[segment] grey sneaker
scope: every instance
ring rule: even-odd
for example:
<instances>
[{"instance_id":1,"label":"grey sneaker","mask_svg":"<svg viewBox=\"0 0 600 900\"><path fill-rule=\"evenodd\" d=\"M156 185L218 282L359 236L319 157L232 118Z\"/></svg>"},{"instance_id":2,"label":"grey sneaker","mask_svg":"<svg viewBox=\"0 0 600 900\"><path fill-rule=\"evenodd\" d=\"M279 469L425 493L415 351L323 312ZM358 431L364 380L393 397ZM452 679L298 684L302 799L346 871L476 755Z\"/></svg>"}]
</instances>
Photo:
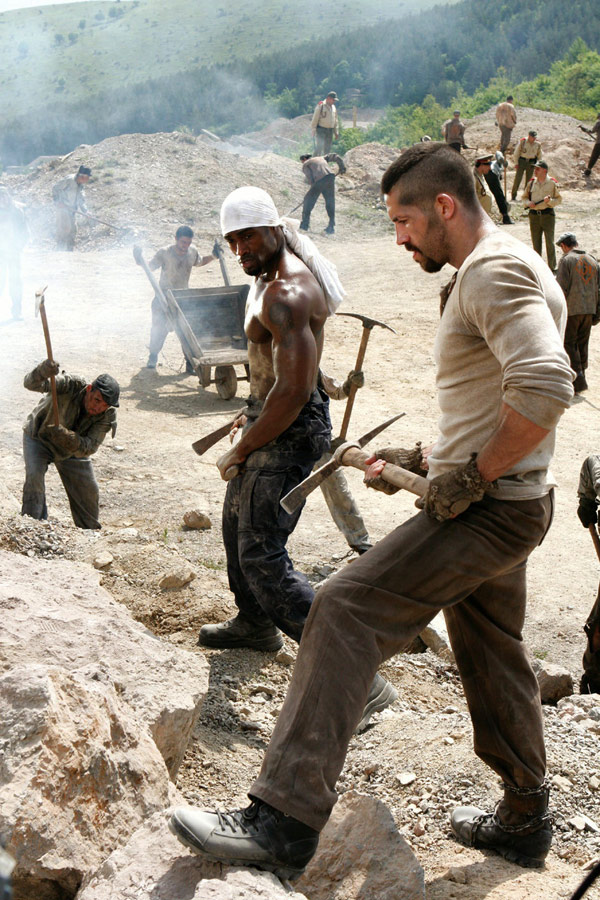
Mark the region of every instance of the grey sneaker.
<instances>
[{"instance_id":1,"label":"grey sneaker","mask_svg":"<svg viewBox=\"0 0 600 900\"><path fill-rule=\"evenodd\" d=\"M507 860L526 868L542 868L552 843L552 828L550 816L546 814L530 818L530 822L517 826L503 825L495 813L488 813L476 807L459 807L452 813L451 820L452 830L461 843L477 848L494 850Z\"/></svg>"},{"instance_id":2,"label":"grey sneaker","mask_svg":"<svg viewBox=\"0 0 600 900\"><path fill-rule=\"evenodd\" d=\"M283 639L280 631L274 624L258 625L244 618L239 614L233 618L222 623L204 625L200 631L198 641L199 646L224 649L244 647L269 652L278 651L283 645Z\"/></svg>"},{"instance_id":3,"label":"grey sneaker","mask_svg":"<svg viewBox=\"0 0 600 900\"><path fill-rule=\"evenodd\" d=\"M378 673L373 681L361 719L355 730L356 735L362 733L368 725L371 717L373 713L381 711L389 706L398 698L398 694L394 687L388 682Z\"/></svg>"},{"instance_id":4,"label":"grey sneaker","mask_svg":"<svg viewBox=\"0 0 600 900\"><path fill-rule=\"evenodd\" d=\"M175 809L169 822L169 829L181 843L203 858L234 866L254 867L272 872L279 878L291 880L299 877L314 854L318 845L319 833L303 823L284 814L260 800L254 800L248 808L229 812L208 812L182 807Z\"/></svg>"}]
</instances>

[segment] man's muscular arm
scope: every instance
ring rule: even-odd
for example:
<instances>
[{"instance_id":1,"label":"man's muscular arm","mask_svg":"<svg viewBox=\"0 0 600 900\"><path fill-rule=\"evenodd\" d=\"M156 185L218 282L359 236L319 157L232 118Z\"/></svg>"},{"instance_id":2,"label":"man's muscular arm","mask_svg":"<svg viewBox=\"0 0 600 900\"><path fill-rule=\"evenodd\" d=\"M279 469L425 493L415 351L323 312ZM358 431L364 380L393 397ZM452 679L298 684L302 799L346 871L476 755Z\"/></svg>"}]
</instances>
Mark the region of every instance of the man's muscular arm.
<instances>
[{"instance_id":1,"label":"man's muscular arm","mask_svg":"<svg viewBox=\"0 0 600 900\"><path fill-rule=\"evenodd\" d=\"M478 453L476 462L478 471L486 481L491 482L500 477L521 459L533 451L550 432L517 412L505 403L502 404L499 423L484 446Z\"/></svg>"},{"instance_id":2,"label":"man's muscular arm","mask_svg":"<svg viewBox=\"0 0 600 900\"><path fill-rule=\"evenodd\" d=\"M261 413L235 446L217 462L222 475L230 465L240 465L251 452L263 446L280 435L292 424L311 395L315 383L318 365L317 342L310 326L310 301L296 286L284 286L279 282L273 282L265 292L261 322L272 335L271 345L273 369L275 381L265 400Z\"/></svg>"}]
</instances>

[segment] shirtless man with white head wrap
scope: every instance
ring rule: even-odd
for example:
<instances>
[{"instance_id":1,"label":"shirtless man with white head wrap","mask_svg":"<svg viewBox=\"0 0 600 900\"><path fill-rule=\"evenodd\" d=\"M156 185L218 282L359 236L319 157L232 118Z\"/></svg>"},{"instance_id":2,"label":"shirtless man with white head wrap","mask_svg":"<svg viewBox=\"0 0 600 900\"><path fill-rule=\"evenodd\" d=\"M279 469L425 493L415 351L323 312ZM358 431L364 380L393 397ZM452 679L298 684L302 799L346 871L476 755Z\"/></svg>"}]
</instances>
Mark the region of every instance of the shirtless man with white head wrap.
<instances>
[{"instance_id":1,"label":"shirtless man with white head wrap","mask_svg":"<svg viewBox=\"0 0 600 900\"><path fill-rule=\"evenodd\" d=\"M233 430L243 426L242 438L218 460L218 468L228 484L223 511L223 535L227 557L229 584L239 611L233 620L201 627L199 644L217 648L244 647L274 652L282 646L281 630L298 642L315 593L304 575L294 570L284 545L299 519L300 509L291 516L280 507L280 499L307 476L329 445L331 434L327 396L317 385L326 320L345 296L333 264L321 256L314 244L279 216L270 196L259 188L247 187L234 190L224 201L221 212L222 233L247 274L255 277L247 303L245 324L250 368L250 399ZM390 704L396 695L394 689L377 675L361 725L364 729L371 714ZM233 466L240 473L231 478Z\"/></svg>"}]
</instances>

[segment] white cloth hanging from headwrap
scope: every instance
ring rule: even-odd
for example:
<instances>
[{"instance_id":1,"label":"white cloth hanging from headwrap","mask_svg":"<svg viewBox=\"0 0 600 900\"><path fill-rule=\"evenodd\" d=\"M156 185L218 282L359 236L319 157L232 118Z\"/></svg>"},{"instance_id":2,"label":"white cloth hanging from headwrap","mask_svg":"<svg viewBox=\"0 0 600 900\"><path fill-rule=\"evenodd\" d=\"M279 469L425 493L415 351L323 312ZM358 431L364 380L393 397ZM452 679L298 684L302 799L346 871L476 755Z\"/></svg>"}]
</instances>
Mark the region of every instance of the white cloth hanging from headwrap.
<instances>
[{"instance_id":1,"label":"white cloth hanging from headwrap","mask_svg":"<svg viewBox=\"0 0 600 900\"><path fill-rule=\"evenodd\" d=\"M221 209L221 228L223 236L246 228L281 226L286 243L290 250L301 259L313 274L323 290L330 315L334 314L346 294L338 276L336 266L319 252L315 244L306 236L298 232L298 220L280 216L270 195L265 191L257 187L247 186L232 191L223 202Z\"/></svg>"}]
</instances>

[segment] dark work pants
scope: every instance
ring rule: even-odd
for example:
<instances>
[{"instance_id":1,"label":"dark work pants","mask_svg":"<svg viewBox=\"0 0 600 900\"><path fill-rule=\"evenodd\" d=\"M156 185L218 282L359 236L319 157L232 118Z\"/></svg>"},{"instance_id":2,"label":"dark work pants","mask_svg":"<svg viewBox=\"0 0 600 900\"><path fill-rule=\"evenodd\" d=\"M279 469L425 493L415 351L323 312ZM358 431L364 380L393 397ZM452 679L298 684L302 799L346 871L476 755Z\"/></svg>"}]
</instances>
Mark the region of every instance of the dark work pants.
<instances>
[{"instance_id":1,"label":"dark work pants","mask_svg":"<svg viewBox=\"0 0 600 900\"><path fill-rule=\"evenodd\" d=\"M315 156L325 156L330 152L333 140L333 128L327 128L319 125L316 127L315 138Z\"/></svg>"},{"instance_id":2,"label":"dark work pants","mask_svg":"<svg viewBox=\"0 0 600 900\"><path fill-rule=\"evenodd\" d=\"M593 315L569 315L567 318L564 340L565 349L569 357L571 366L577 375L584 374L588 364L588 347Z\"/></svg>"},{"instance_id":3,"label":"dark work pants","mask_svg":"<svg viewBox=\"0 0 600 900\"><path fill-rule=\"evenodd\" d=\"M309 475L315 463L329 447L331 431L327 401L316 392L294 423L276 440L249 455L240 474L228 483L222 518L224 544L226 552L229 584L241 616L257 624L275 624L290 637L299 642L315 593L306 577L294 569L286 549L286 544L299 519L302 507L290 515L279 505L282 497Z\"/></svg>"},{"instance_id":4,"label":"dark work pants","mask_svg":"<svg viewBox=\"0 0 600 900\"><path fill-rule=\"evenodd\" d=\"M540 499L512 502L484 498L455 519L440 524L421 511L324 584L316 596L304 630L291 682L258 778L249 793L318 830L322 829L336 800L335 785L343 765L349 741L361 715L378 666L411 643L439 610L443 610L473 724L475 753L507 783L517 787L538 787L545 777L545 754L540 691L522 638L526 601L526 559L543 539L552 518L552 495ZM398 759L399 770L409 762Z\"/></svg>"},{"instance_id":5,"label":"dark work pants","mask_svg":"<svg viewBox=\"0 0 600 900\"><path fill-rule=\"evenodd\" d=\"M329 227L333 228L335 225L335 174L328 174L313 184L304 196L301 227L307 229L309 226L311 213L320 195L323 195L325 203L326 211L329 217Z\"/></svg>"},{"instance_id":6,"label":"dark work pants","mask_svg":"<svg viewBox=\"0 0 600 900\"><path fill-rule=\"evenodd\" d=\"M36 519L48 519L45 489L45 476L50 462L55 465L67 494L74 523L77 527L85 529L100 529L101 525L98 519L99 509L99 491L90 459L70 457L64 460L56 461L50 447L24 433L23 440L23 450L26 474L23 490L22 515L28 515Z\"/></svg>"},{"instance_id":7,"label":"dark work pants","mask_svg":"<svg viewBox=\"0 0 600 900\"><path fill-rule=\"evenodd\" d=\"M591 155L587 164L587 169L591 171L600 156L600 141L593 146Z\"/></svg>"},{"instance_id":8,"label":"dark work pants","mask_svg":"<svg viewBox=\"0 0 600 900\"><path fill-rule=\"evenodd\" d=\"M501 135L500 142L500 149L503 155L509 146L513 129L506 126L501 125L499 126Z\"/></svg>"},{"instance_id":9,"label":"dark work pants","mask_svg":"<svg viewBox=\"0 0 600 900\"><path fill-rule=\"evenodd\" d=\"M493 194L500 212L503 217L508 214L509 210L505 195L502 188L499 177L495 173L490 170L487 174L484 174L485 179Z\"/></svg>"}]
</instances>

